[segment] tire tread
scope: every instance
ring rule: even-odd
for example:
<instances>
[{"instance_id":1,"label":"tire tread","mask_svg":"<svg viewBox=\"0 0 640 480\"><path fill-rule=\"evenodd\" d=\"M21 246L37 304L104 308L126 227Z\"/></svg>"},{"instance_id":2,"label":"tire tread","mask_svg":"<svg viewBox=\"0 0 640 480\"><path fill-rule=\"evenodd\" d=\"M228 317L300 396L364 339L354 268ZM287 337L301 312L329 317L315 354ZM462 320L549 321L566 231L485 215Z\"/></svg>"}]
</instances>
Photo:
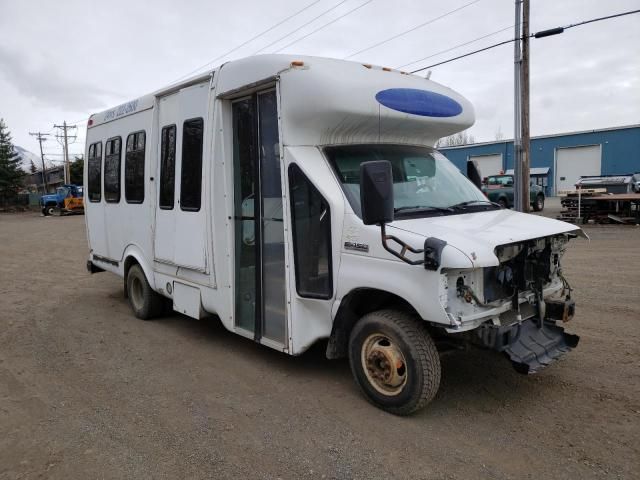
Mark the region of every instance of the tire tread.
<instances>
[{"instance_id":1,"label":"tire tread","mask_svg":"<svg viewBox=\"0 0 640 480\"><path fill-rule=\"evenodd\" d=\"M441 370L439 354L424 322L418 318L402 311L390 309L385 309L369 313L362 317L354 328L354 332L368 321L374 318L383 320L396 326L406 342L414 348L417 354L417 360L424 374L422 379L420 391L413 395L411 401L405 405L397 407L382 407L385 411L402 416L409 415L421 409L435 397L439 388L441 377ZM375 406L380 407L367 393L359 381L352 364L352 371L359 388L367 399ZM356 361L350 355L350 362Z\"/></svg>"}]
</instances>

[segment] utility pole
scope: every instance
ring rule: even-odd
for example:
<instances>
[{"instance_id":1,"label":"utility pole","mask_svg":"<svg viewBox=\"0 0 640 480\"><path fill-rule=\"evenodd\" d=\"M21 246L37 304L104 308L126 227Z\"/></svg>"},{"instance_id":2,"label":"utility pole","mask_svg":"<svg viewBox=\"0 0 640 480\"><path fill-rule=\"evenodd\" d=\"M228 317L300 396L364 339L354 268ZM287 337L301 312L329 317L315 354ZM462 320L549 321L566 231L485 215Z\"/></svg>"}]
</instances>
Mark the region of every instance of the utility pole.
<instances>
[{"instance_id":1,"label":"utility pole","mask_svg":"<svg viewBox=\"0 0 640 480\"><path fill-rule=\"evenodd\" d=\"M518 211L523 211L521 191L522 191L522 147L521 140L522 126L521 115L522 111L521 106L521 81L522 77L521 72L521 16L521 5L523 0L515 0L515 21L514 64L514 144L513 148L514 152L513 156L514 166L514 208Z\"/></svg>"},{"instance_id":2,"label":"utility pole","mask_svg":"<svg viewBox=\"0 0 640 480\"><path fill-rule=\"evenodd\" d=\"M522 96L521 105L522 112L521 119L521 129L522 154L521 161L522 165L521 174L522 178L521 201L523 212L530 212L529 192L530 188L530 133L529 110L530 106L529 91L529 37L530 33L529 24L530 0L523 0L522 44L521 92Z\"/></svg>"},{"instance_id":3,"label":"utility pole","mask_svg":"<svg viewBox=\"0 0 640 480\"><path fill-rule=\"evenodd\" d=\"M42 173L42 178L44 194L46 194L48 190L48 186L46 180L46 170L42 145L42 142L48 140L44 137L50 134L44 134L40 132L30 132L29 134L32 136L36 136L39 142L41 156L42 168L41 175Z\"/></svg>"},{"instance_id":4,"label":"utility pole","mask_svg":"<svg viewBox=\"0 0 640 480\"><path fill-rule=\"evenodd\" d=\"M530 140L529 117L529 22L530 0L515 0L515 32L514 53L514 181L514 208L518 211L529 212L529 190Z\"/></svg>"},{"instance_id":5,"label":"utility pole","mask_svg":"<svg viewBox=\"0 0 640 480\"><path fill-rule=\"evenodd\" d=\"M68 153L68 130L78 128L75 126L67 126L66 121L64 121L62 125L54 125L54 127L62 130L63 134L62 135L63 141L61 144L63 148L64 168L64 180L65 184L70 184L70 173ZM72 142L78 137L74 136ZM56 137L60 140L60 135Z\"/></svg>"}]
</instances>

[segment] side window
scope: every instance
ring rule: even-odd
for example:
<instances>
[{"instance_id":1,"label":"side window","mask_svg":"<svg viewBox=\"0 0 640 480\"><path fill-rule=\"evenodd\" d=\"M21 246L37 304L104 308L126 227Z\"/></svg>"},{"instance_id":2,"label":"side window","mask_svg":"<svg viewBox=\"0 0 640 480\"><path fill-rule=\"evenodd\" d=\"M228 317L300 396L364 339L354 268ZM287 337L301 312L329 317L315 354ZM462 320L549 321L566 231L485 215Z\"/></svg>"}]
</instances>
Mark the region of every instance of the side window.
<instances>
[{"instance_id":1,"label":"side window","mask_svg":"<svg viewBox=\"0 0 640 480\"><path fill-rule=\"evenodd\" d=\"M161 160L160 183L159 204L160 208L169 210L174 208L175 187L175 161L176 139L176 126L172 125L163 127L161 133Z\"/></svg>"},{"instance_id":2,"label":"side window","mask_svg":"<svg viewBox=\"0 0 640 480\"><path fill-rule=\"evenodd\" d=\"M121 137L116 137L106 141L105 148L104 185L104 194L106 202L111 203L118 203L120 200L120 191L121 153Z\"/></svg>"},{"instance_id":3,"label":"side window","mask_svg":"<svg viewBox=\"0 0 640 480\"><path fill-rule=\"evenodd\" d=\"M182 150L181 181L180 201L181 209L187 211L199 211L201 204L202 172L203 138L203 118L196 118L184 122L183 127Z\"/></svg>"},{"instance_id":4,"label":"side window","mask_svg":"<svg viewBox=\"0 0 640 480\"><path fill-rule=\"evenodd\" d=\"M144 200L144 181L145 145L146 136L144 131L129 134L127 138L125 161L125 198L128 203L142 203Z\"/></svg>"},{"instance_id":5,"label":"side window","mask_svg":"<svg viewBox=\"0 0 640 480\"><path fill-rule=\"evenodd\" d=\"M88 155L88 197L91 202L100 202L102 193L101 184L102 162L102 142L98 142L90 145Z\"/></svg>"},{"instance_id":6,"label":"side window","mask_svg":"<svg viewBox=\"0 0 640 480\"><path fill-rule=\"evenodd\" d=\"M320 298L328 299L332 296L331 224L329 205L322 196L306 177L297 165L293 164L289 168L289 182L291 203L296 281L296 288L299 295L303 297Z\"/></svg>"}]
</instances>

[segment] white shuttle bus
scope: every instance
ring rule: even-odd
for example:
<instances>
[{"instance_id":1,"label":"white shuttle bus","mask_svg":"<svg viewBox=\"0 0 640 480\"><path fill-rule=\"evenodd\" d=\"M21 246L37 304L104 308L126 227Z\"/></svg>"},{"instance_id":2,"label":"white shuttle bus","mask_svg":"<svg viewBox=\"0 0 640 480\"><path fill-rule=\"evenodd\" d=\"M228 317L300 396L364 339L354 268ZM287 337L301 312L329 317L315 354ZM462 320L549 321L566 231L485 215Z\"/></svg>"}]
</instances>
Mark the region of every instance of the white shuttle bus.
<instances>
[{"instance_id":1,"label":"white shuttle bus","mask_svg":"<svg viewBox=\"0 0 640 480\"><path fill-rule=\"evenodd\" d=\"M439 389L441 353L472 344L503 353L520 373L534 373L576 345L579 337L565 333L562 324L574 316L574 303L560 263L568 241L583 232L575 226L546 218L506 210L488 201L478 188L473 163L468 178L432 147L438 139L470 127L475 120L471 103L450 89L421 77L371 65L323 58L264 55L226 63L215 70L90 117L88 124L84 183L89 256L87 266L91 272L110 271L124 278L124 291L136 316L146 320L162 314L170 304L174 310L196 319L216 315L228 330L290 355L299 355L316 342L326 340L328 358L348 357L357 385L374 405L398 415L410 414L428 403Z\"/></svg>"}]
</instances>

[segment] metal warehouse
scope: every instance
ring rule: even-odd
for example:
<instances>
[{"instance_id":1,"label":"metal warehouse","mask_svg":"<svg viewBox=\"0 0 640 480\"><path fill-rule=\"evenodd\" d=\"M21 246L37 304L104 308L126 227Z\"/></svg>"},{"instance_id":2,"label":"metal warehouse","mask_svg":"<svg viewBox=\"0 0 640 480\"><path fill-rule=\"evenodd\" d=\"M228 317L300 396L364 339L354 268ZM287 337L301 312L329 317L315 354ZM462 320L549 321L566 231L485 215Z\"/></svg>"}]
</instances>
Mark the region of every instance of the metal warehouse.
<instances>
[{"instance_id":1,"label":"metal warehouse","mask_svg":"<svg viewBox=\"0 0 640 480\"><path fill-rule=\"evenodd\" d=\"M574 189L576 183L581 176L616 175L640 172L640 124L604 129L531 137L531 180L545 187L546 195L555 195L558 191ZM513 140L502 140L454 147L439 148L441 152L446 156L460 169L465 173L467 161L476 160L482 176L493 175L513 169Z\"/></svg>"}]
</instances>

